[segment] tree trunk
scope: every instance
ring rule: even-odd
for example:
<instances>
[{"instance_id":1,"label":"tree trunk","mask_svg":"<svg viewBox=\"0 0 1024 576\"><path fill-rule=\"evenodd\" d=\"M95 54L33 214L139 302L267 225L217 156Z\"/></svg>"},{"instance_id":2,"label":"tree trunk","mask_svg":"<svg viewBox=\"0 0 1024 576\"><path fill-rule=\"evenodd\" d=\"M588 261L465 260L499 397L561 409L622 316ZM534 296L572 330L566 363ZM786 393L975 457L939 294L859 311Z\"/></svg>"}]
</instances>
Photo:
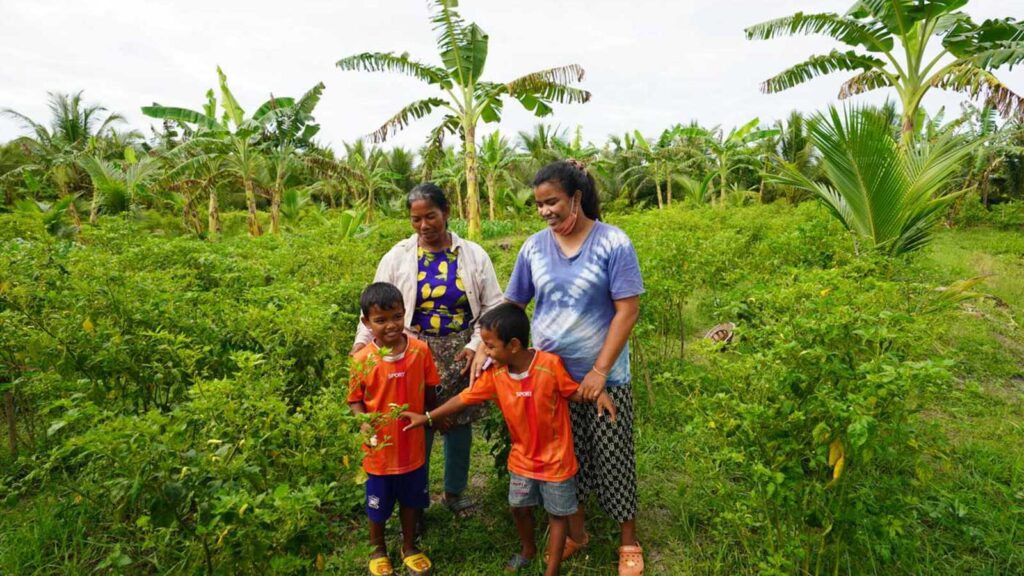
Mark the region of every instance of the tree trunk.
<instances>
[{"instance_id":1,"label":"tree trunk","mask_svg":"<svg viewBox=\"0 0 1024 576\"><path fill-rule=\"evenodd\" d=\"M249 235L254 237L262 235L263 231L258 220L255 193L252 182L249 178L244 178L243 184L244 184L247 207L248 215L247 222Z\"/></svg>"},{"instance_id":2,"label":"tree trunk","mask_svg":"<svg viewBox=\"0 0 1024 576\"><path fill-rule=\"evenodd\" d=\"M368 222L372 221L374 200L373 188L372 184L367 187L367 212L366 221Z\"/></svg>"},{"instance_id":3,"label":"tree trunk","mask_svg":"<svg viewBox=\"0 0 1024 576\"><path fill-rule=\"evenodd\" d=\"M222 228L219 215L219 208L216 189L212 187L209 193L208 222L208 231L211 236L219 235L222 231Z\"/></svg>"},{"instance_id":4,"label":"tree trunk","mask_svg":"<svg viewBox=\"0 0 1024 576\"><path fill-rule=\"evenodd\" d=\"M720 191L718 197L718 204L720 205L724 202L724 198L727 190L727 172L724 168L720 170Z\"/></svg>"},{"instance_id":5,"label":"tree trunk","mask_svg":"<svg viewBox=\"0 0 1024 576\"><path fill-rule=\"evenodd\" d=\"M327 194L329 208L333 209L337 208L337 207L334 195L334 190L332 187L328 187Z\"/></svg>"},{"instance_id":6,"label":"tree trunk","mask_svg":"<svg viewBox=\"0 0 1024 576\"><path fill-rule=\"evenodd\" d=\"M659 210L663 208L662 195L662 191L660 181L655 174L656 193L656 197Z\"/></svg>"},{"instance_id":7,"label":"tree trunk","mask_svg":"<svg viewBox=\"0 0 1024 576\"><path fill-rule=\"evenodd\" d=\"M914 130L914 122L913 115L909 114L905 109L902 119L901 132L904 142L908 141Z\"/></svg>"},{"instance_id":8,"label":"tree trunk","mask_svg":"<svg viewBox=\"0 0 1024 576\"><path fill-rule=\"evenodd\" d=\"M195 204L195 199L191 192L186 189L183 193L184 198L183 215L183 223L186 229L190 229L198 237L202 232L202 228L199 219L198 210Z\"/></svg>"},{"instance_id":9,"label":"tree trunk","mask_svg":"<svg viewBox=\"0 0 1024 576\"><path fill-rule=\"evenodd\" d=\"M463 199L462 192L462 183L456 180L455 185L455 189L457 210L457 214L460 219L465 219L465 212Z\"/></svg>"},{"instance_id":10,"label":"tree trunk","mask_svg":"<svg viewBox=\"0 0 1024 576\"><path fill-rule=\"evenodd\" d=\"M98 220L98 194L94 186L91 202L90 204L89 223L92 224L96 224Z\"/></svg>"},{"instance_id":11,"label":"tree trunk","mask_svg":"<svg viewBox=\"0 0 1024 576\"><path fill-rule=\"evenodd\" d=\"M489 220L494 221L496 218L496 201L495 178L492 174L485 179L487 187L489 202Z\"/></svg>"},{"instance_id":12,"label":"tree trunk","mask_svg":"<svg viewBox=\"0 0 1024 576\"><path fill-rule=\"evenodd\" d=\"M13 390L4 391L5 412L5 416L8 426L9 446L10 452L12 457L17 455L17 428L15 420L15 410Z\"/></svg>"},{"instance_id":13,"label":"tree trunk","mask_svg":"<svg viewBox=\"0 0 1024 576\"><path fill-rule=\"evenodd\" d=\"M672 191L672 175L670 171L666 173L666 205L671 207L673 194Z\"/></svg>"},{"instance_id":14,"label":"tree trunk","mask_svg":"<svg viewBox=\"0 0 1024 576\"><path fill-rule=\"evenodd\" d=\"M276 182L272 192L271 207L271 233L275 235L280 235L280 207L282 199L281 181Z\"/></svg>"},{"instance_id":15,"label":"tree trunk","mask_svg":"<svg viewBox=\"0 0 1024 576\"><path fill-rule=\"evenodd\" d=\"M478 184L477 179L477 164L475 144L475 126L465 122L464 127L464 146L468 209L468 239L476 241L481 240L481 231Z\"/></svg>"}]
</instances>

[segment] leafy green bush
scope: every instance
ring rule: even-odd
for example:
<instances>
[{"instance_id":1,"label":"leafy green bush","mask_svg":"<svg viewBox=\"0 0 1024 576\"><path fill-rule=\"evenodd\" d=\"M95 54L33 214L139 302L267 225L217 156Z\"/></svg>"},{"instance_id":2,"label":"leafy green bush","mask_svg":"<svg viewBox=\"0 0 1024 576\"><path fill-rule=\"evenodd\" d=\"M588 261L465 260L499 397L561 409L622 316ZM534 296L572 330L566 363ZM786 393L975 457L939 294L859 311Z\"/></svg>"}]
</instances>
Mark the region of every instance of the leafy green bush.
<instances>
[{"instance_id":1,"label":"leafy green bush","mask_svg":"<svg viewBox=\"0 0 1024 576\"><path fill-rule=\"evenodd\" d=\"M696 458L714 461L721 472L721 493L713 496L714 515L706 519L713 531L760 560L761 574L830 574L856 550L867 551L883 565L915 541L909 532L918 519L913 503L899 487L915 484L921 451L915 439L916 422L912 417L928 393L949 380L948 363L927 359L916 342L930 327L920 317L921 303L933 298L918 287L908 299L906 285L884 280L885 272L869 261L843 269L789 271L733 300L732 317L738 322L737 344L716 353L716 345L702 343L699 363L657 377L656 388L680 389L707 453Z\"/></svg>"}]
</instances>

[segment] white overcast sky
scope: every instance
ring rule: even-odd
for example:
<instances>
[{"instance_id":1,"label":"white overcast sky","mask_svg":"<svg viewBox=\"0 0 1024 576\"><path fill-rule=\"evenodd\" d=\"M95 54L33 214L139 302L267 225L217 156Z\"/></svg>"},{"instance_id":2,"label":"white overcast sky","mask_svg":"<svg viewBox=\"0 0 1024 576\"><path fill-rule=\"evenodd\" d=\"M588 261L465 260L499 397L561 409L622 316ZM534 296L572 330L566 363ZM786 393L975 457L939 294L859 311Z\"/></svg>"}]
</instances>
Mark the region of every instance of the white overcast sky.
<instances>
[{"instance_id":1,"label":"white overcast sky","mask_svg":"<svg viewBox=\"0 0 1024 576\"><path fill-rule=\"evenodd\" d=\"M151 123L138 109L153 102L200 109L207 89L216 87L216 65L221 65L238 100L250 113L270 95L297 96L321 80L327 87L315 115L322 125L321 140L336 145L367 134L410 101L433 93L415 79L389 74L339 71L333 64L342 57L364 51L407 51L419 61L439 62L426 0L245 0L0 0L0 108L12 108L37 120L47 120L46 92L84 90L85 98L126 116L131 126L148 132ZM747 42L742 32L746 26L801 10L846 12L853 0L506 0L462 0L463 18L478 23L490 36L490 52L484 78L504 82L525 73L557 65L579 62L588 72L583 86L594 94L590 104L561 106L544 121L571 128L581 124L585 138L601 144L607 136L637 129L652 135L675 123L698 119L702 124L732 126L758 116L765 123L785 116L791 110L815 111L834 100L843 75L823 78L779 94L765 95L758 91L758 82L813 53L826 52L837 44L818 36ZM1000 17L1024 18L1024 0L973 0L965 9L977 20ZM508 135L529 128L539 121L509 101L500 129ZM434 122L428 119L414 124L393 142L417 148ZM944 104L956 113L961 97L934 92L924 102L931 111ZM1024 93L1024 67L997 73L1013 90ZM0 143L24 133L15 120L0 117Z\"/></svg>"}]
</instances>

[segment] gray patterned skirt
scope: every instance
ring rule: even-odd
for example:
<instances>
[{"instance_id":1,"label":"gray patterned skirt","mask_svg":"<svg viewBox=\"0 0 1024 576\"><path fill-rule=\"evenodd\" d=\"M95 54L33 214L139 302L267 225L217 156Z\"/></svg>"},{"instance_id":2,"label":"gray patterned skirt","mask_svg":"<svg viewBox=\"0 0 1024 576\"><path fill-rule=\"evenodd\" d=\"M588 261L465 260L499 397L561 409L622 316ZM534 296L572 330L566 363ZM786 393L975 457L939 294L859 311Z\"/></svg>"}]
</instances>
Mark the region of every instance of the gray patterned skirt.
<instances>
[{"instance_id":1,"label":"gray patterned skirt","mask_svg":"<svg viewBox=\"0 0 1024 576\"><path fill-rule=\"evenodd\" d=\"M429 345L439 372L440 384L437 388L437 397L440 405L455 396L469 385L468 374L463 376L460 372L462 364L455 360L455 356L462 351L473 335L473 329L467 329L462 331L444 336L436 336L421 334L417 337ZM469 424L483 417L488 412L489 402L480 405L470 406L451 419L452 425L462 425Z\"/></svg>"}]
</instances>

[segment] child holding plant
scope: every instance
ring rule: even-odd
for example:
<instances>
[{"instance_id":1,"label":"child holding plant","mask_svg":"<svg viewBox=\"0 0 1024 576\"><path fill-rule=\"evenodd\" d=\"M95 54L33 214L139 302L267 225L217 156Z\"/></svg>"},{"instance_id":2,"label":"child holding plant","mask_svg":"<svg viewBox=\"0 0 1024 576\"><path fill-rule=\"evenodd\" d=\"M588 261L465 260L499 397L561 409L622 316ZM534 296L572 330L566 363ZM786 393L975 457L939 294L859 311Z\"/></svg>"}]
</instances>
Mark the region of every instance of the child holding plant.
<instances>
[{"instance_id":1,"label":"child holding plant","mask_svg":"<svg viewBox=\"0 0 1024 576\"><path fill-rule=\"evenodd\" d=\"M510 476L509 500L522 548L507 563L506 570L512 573L528 565L536 555L533 508L542 503L549 516L546 576L558 575L568 528L568 516L577 511L577 489L575 477L578 466L574 452L567 401L584 402L578 383L571 378L558 356L527 347L530 327L525 311L515 304L506 303L493 308L479 319L480 333L485 352L496 366L486 371L468 388L438 408L421 413L414 408L401 414L411 422L403 429L410 431L457 413L468 406L494 399L502 412L512 438L512 446L508 461ZM617 409L607 394L601 394L596 401L599 418L606 415L614 422Z\"/></svg>"},{"instance_id":2,"label":"child holding plant","mask_svg":"<svg viewBox=\"0 0 1024 576\"><path fill-rule=\"evenodd\" d=\"M370 541L373 548L369 562L370 576L385 576L394 574L385 544L385 526L397 500L401 525L403 563L410 576L426 576L432 573L432 561L416 547L416 521L419 510L429 507L424 430L403 428L392 414L399 405L418 412L435 405L434 387L439 384L439 376L429 347L423 342L405 334L403 295L394 285L378 282L368 286L360 297L361 321L373 335L371 343L353 354L348 404L355 414L374 414L372 422L363 424L364 433L371 435L363 461L363 467L368 477L366 484L366 508L370 525Z\"/></svg>"}]
</instances>

